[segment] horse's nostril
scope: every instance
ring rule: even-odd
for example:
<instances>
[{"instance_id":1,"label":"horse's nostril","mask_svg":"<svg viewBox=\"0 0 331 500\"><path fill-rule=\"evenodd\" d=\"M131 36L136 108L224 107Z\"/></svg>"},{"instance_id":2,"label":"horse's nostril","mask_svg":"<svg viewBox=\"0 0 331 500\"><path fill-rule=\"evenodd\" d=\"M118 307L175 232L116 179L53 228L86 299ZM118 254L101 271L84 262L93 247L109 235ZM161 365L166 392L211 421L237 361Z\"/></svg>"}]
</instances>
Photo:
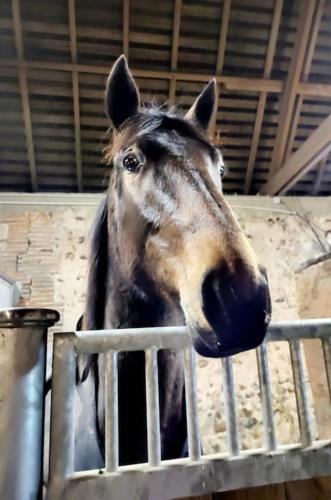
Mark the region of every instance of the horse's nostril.
<instances>
[{"instance_id":1,"label":"horse's nostril","mask_svg":"<svg viewBox=\"0 0 331 500\"><path fill-rule=\"evenodd\" d=\"M258 285L254 276L247 271L238 273L226 266L221 267L223 268L210 271L206 276L202 285L202 293L203 311L207 320L215 333L221 345L245 349L249 346L255 347L263 340L270 315L270 300L266 277L262 276Z\"/></svg>"},{"instance_id":2,"label":"horse's nostril","mask_svg":"<svg viewBox=\"0 0 331 500\"><path fill-rule=\"evenodd\" d=\"M203 310L206 317L213 329L215 329L215 325L225 324L229 322L229 318L228 318L225 305L223 300L221 288L221 282L218 275L218 271L212 270L214 271L209 272L205 278L202 285L202 296Z\"/></svg>"}]
</instances>

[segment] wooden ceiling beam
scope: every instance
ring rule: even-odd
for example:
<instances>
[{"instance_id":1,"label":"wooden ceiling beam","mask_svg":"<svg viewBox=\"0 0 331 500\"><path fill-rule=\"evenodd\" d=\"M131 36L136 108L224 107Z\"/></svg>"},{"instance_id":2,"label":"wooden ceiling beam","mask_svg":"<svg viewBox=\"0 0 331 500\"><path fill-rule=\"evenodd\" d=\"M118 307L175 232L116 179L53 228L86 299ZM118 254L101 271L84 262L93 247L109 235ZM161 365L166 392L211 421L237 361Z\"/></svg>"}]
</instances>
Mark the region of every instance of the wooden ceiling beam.
<instances>
[{"instance_id":1,"label":"wooden ceiling beam","mask_svg":"<svg viewBox=\"0 0 331 500\"><path fill-rule=\"evenodd\" d=\"M251 92L260 92L283 93L284 83L280 80L259 78L243 77L237 77L222 75L215 75L217 83L223 83L227 90L235 90ZM109 75L109 66L103 66L80 64L63 63L43 61L36 61L26 60L22 62L22 66L27 69L38 69L42 70L71 72L75 69L80 73L84 73ZM215 76L212 74L190 73L153 70L133 69L132 72L135 77L139 78L169 80L173 77L178 81L207 82ZM299 83L297 86L297 94L312 97L331 97L331 84L306 83ZM17 61L12 59L0 59L0 67L18 67Z\"/></svg>"},{"instance_id":2,"label":"wooden ceiling beam","mask_svg":"<svg viewBox=\"0 0 331 500\"><path fill-rule=\"evenodd\" d=\"M320 27L321 23L325 0L318 0L318 2L312 26L312 30L310 39L308 45L307 52L302 73L301 82L307 82L311 68L312 63L317 41ZM286 147L284 158L287 159L290 155L292 153L296 134L300 118L301 110L304 98L304 97L301 93L296 100L294 109L292 123L289 136Z\"/></svg>"},{"instance_id":3,"label":"wooden ceiling beam","mask_svg":"<svg viewBox=\"0 0 331 500\"><path fill-rule=\"evenodd\" d=\"M26 66L24 64L24 51L22 27L20 9L20 4L19 0L12 0L12 11L14 32L17 58L16 63L18 70L19 87L21 96L23 117L26 140L27 153L31 182L32 191L38 191L38 184L37 173L34 149L34 144L32 128L32 122L30 104L28 85L27 70Z\"/></svg>"},{"instance_id":4,"label":"wooden ceiling beam","mask_svg":"<svg viewBox=\"0 0 331 500\"><path fill-rule=\"evenodd\" d=\"M312 191L312 195L317 195L320 189L320 187L325 170L329 156L327 153L325 156L320 162L317 169L317 173L316 177Z\"/></svg>"},{"instance_id":5,"label":"wooden ceiling beam","mask_svg":"<svg viewBox=\"0 0 331 500\"><path fill-rule=\"evenodd\" d=\"M178 52L179 44L180 28L181 16L182 0L175 0L174 6L173 27L172 47L171 56L171 71L176 72L178 64ZM172 76L170 80L169 89L169 103L173 105L175 101L176 85L176 77Z\"/></svg>"},{"instance_id":6,"label":"wooden ceiling beam","mask_svg":"<svg viewBox=\"0 0 331 500\"><path fill-rule=\"evenodd\" d=\"M72 75L72 84L73 106L74 116L75 138L75 148L76 170L78 192L83 192L83 182L82 159L81 137L80 116L79 87L79 81L78 72L76 68L77 64L77 46L76 21L75 0L69 0L68 5L69 26L70 40L71 58L73 66Z\"/></svg>"},{"instance_id":7,"label":"wooden ceiling beam","mask_svg":"<svg viewBox=\"0 0 331 500\"><path fill-rule=\"evenodd\" d=\"M309 38L311 31L312 21L316 7L317 0L303 0L300 4L300 13L296 35L290 64L288 74L280 104L279 119L269 170L269 178L271 179L276 171L280 168L284 160L286 146L290 131L295 104L297 97L297 91L304 63Z\"/></svg>"},{"instance_id":8,"label":"wooden ceiling beam","mask_svg":"<svg viewBox=\"0 0 331 500\"><path fill-rule=\"evenodd\" d=\"M300 95L307 97L331 97L331 85L327 84L311 83L300 83L297 88L297 93Z\"/></svg>"},{"instance_id":9,"label":"wooden ceiling beam","mask_svg":"<svg viewBox=\"0 0 331 500\"><path fill-rule=\"evenodd\" d=\"M259 98L252 140L245 181L244 193L249 195L253 174L260 138L263 120L267 97L267 92L263 91L260 95ZM266 56L263 78L270 78L279 30L283 5L283 0L275 0L274 5L274 11L272 21L271 28Z\"/></svg>"},{"instance_id":10,"label":"wooden ceiling beam","mask_svg":"<svg viewBox=\"0 0 331 500\"><path fill-rule=\"evenodd\" d=\"M262 188L261 193L269 195L284 194L308 171L312 168L328 154L331 150L331 137L330 133L331 127L331 113L299 148L287 159L279 170L267 181L266 185Z\"/></svg>"},{"instance_id":11,"label":"wooden ceiling beam","mask_svg":"<svg viewBox=\"0 0 331 500\"><path fill-rule=\"evenodd\" d=\"M230 16L231 6L232 0L224 0L222 14L222 18L220 27L219 38L217 58L216 67L216 74L221 74L223 70L225 55L226 43L228 31Z\"/></svg>"},{"instance_id":12,"label":"wooden ceiling beam","mask_svg":"<svg viewBox=\"0 0 331 500\"><path fill-rule=\"evenodd\" d=\"M216 65L216 75L222 75L225 57L226 44L229 25L232 0L224 0L223 4L221 21L219 35L219 39L217 56ZM221 91L221 83L217 81L216 110L212 118L212 122L210 128L210 134L213 139L217 142L219 142L219 131L216 130L216 126L218 110L218 104Z\"/></svg>"},{"instance_id":13,"label":"wooden ceiling beam","mask_svg":"<svg viewBox=\"0 0 331 500\"><path fill-rule=\"evenodd\" d=\"M123 0L123 53L126 57L128 60L129 56L129 40L130 18L130 4L129 0Z\"/></svg>"}]
</instances>

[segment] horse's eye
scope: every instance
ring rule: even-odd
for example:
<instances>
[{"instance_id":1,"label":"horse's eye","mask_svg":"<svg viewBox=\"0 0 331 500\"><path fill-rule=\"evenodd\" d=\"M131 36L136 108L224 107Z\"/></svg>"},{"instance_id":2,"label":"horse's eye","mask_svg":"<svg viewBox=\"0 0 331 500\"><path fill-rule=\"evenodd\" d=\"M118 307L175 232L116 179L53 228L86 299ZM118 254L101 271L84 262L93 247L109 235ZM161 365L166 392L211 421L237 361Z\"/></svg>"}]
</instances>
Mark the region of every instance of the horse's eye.
<instances>
[{"instance_id":1,"label":"horse's eye","mask_svg":"<svg viewBox=\"0 0 331 500\"><path fill-rule=\"evenodd\" d=\"M124 156L122 161L123 165L124 168L130 172L134 172L133 173L138 171L141 165L141 163L138 158L133 152L129 152Z\"/></svg>"},{"instance_id":2,"label":"horse's eye","mask_svg":"<svg viewBox=\"0 0 331 500\"><path fill-rule=\"evenodd\" d=\"M221 165L219 169L220 174L221 178L224 176L225 168L224 170L224 165Z\"/></svg>"}]
</instances>

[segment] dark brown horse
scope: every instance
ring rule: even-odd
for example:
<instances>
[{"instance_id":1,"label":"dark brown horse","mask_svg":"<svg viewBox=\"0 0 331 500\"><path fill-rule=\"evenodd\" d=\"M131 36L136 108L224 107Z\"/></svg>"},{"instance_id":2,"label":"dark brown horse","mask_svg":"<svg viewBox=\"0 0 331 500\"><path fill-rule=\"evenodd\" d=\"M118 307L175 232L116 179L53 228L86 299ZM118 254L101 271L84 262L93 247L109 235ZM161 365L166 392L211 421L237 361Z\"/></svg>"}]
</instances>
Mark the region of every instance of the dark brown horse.
<instances>
[{"instance_id":1,"label":"dark brown horse","mask_svg":"<svg viewBox=\"0 0 331 500\"><path fill-rule=\"evenodd\" d=\"M215 112L216 92L215 79L210 82L184 117L152 107L140 107L139 93L123 56L117 60L108 79L106 93L107 112L114 130L113 142L105 154L111 167L109 187L96 220L90 258L86 307L83 324L84 329L143 327L187 324L195 350L203 356L216 357L228 356L258 346L263 340L270 317L270 300L266 274L248 243L222 193L223 162L221 153L208 138L208 128ZM104 356L92 355L78 359L75 452L77 469L97 468L104 464ZM119 420L120 464L143 462L147 460L145 395L144 352L122 353L119 358ZM162 459L180 457L185 450L186 426L182 356L174 352L160 351L159 356L160 406L162 446Z\"/></svg>"}]
</instances>

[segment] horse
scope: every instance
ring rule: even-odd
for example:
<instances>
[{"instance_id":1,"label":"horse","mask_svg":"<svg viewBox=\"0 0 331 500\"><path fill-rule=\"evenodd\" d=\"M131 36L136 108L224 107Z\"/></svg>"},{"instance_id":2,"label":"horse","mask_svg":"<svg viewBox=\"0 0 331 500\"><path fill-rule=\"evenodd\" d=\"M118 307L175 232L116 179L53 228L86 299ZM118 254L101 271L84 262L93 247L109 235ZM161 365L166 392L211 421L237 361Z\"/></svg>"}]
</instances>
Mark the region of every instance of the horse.
<instances>
[{"instance_id":1,"label":"horse","mask_svg":"<svg viewBox=\"0 0 331 500\"><path fill-rule=\"evenodd\" d=\"M264 340L271 313L270 297L266 271L251 248L222 192L222 178L224 166L221 150L213 144L208 133L216 110L216 81L211 79L184 117L175 111L140 104L139 92L125 58L121 56L115 63L107 80L105 97L106 109L113 131L113 137L105 153L109 168L109 186L96 217L90 251L85 310L81 328L88 330L186 325L194 348L201 356L223 358L257 346ZM75 470L97 469L104 466L105 408L104 383L104 355L78 355L76 389ZM145 373L144 352L119 353L119 465L142 463L147 460ZM161 445L163 460L184 456L186 448L186 428L184 375L182 353L162 349L158 354Z\"/></svg>"}]
</instances>

